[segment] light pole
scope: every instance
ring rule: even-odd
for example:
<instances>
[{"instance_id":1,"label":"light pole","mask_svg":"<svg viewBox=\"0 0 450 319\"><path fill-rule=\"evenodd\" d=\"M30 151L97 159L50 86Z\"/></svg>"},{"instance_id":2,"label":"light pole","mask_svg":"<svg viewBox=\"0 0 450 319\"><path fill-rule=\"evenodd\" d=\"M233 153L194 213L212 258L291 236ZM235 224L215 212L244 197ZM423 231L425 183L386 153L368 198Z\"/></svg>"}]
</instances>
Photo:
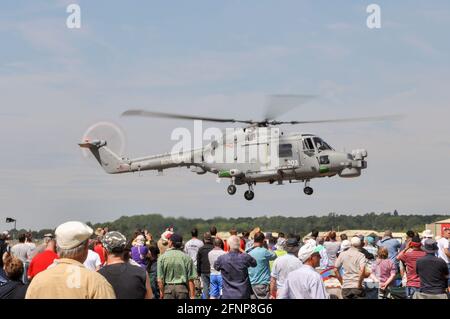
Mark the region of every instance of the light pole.
<instances>
[{"instance_id":1,"label":"light pole","mask_svg":"<svg viewBox=\"0 0 450 319\"><path fill-rule=\"evenodd\" d=\"M17 232L16 225L16 219L8 217L6 219L6 223L10 223L14 222L14 231L12 240L13 239L14 241L14 233Z\"/></svg>"}]
</instances>

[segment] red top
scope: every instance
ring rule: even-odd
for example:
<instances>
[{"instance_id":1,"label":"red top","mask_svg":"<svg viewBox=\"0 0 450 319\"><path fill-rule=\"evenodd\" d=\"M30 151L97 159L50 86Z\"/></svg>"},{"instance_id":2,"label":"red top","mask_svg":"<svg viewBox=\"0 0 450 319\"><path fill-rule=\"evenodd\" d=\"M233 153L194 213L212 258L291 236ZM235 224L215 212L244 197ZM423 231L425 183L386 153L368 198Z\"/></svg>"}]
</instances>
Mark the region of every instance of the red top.
<instances>
[{"instance_id":1,"label":"red top","mask_svg":"<svg viewBox=\"0 0 450 319\"><path fill-rule=\"evenodd\" d=\"M243 250L245 250L245 241L242 239L240 239L240 248ZM227 243L227 240L225 240L224 243L224 251L228 252L230 249Z\"/></svg>"},{"instance_id":2,"label":"red top","mask_svg":"<svg viewBox=\"0 0 450 319\"><path fill-rule=\"evenodd\" d=\"M30 278L32 278L42 271L46 270L48 266L52 264L54 260L58 258L58 255L54 252L50 250L44 250L44 251L36 255L32 260L30 264L28 269L28 273L27 273Z\"/></svg>"},{"instance_id":3,"label":"red top","mask_svg":"<svg viewBox=\"0 0 450 319\"><path fill-rule=\"evenodd\" d=\"M420 288L420 279L417 273L416 272L416 261L420 258L424 257L426 254L424 251L420 250L410 250L405 253L401 252L398 254L397 258L402 261L406 264L406 268L407 286L410 287L415 287Z\"/></svg>"},{"instance_id":4,"label":"red top","mask_svg":"<svg viewBox=\"0 0 450 319\"><path fill-rule=\"evenodd\" d=\"M101 243L97 243L99 244L95 245L93 250L100 256L100 259L102 266L105 262L105 252L104 248Z\"/></svg>"}]
</instances>

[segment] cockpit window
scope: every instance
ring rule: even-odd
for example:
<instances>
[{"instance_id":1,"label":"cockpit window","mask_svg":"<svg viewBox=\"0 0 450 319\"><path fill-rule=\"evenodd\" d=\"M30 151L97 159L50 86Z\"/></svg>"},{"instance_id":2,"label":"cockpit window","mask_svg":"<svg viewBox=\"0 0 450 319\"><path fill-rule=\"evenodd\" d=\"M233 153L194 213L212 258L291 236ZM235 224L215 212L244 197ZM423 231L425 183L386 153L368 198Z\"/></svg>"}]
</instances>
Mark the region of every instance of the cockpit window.
<instances>
[{"instance_id":1,"label":"cockpit window","mask_svg":"<svg viewBox=\"0 0 450 319\"><path fill-rule=\"evenodd\" d=\"M314 150L314 147L312 142L310 138L305 138L303 142L304 142L304 149L307 150Z\"/></svg>"},{"instance_id":2,"label":"cockpit window","mask_svg":"<svg viewBox=\"0 0 450 319\"><path fill-rule=\"evenodd\" d=\"M332 148L324 141L320 138L318 137L314 137L313 139L317 149L320 151L328 150L332 150Z\"/></svg>"}]
</instances>

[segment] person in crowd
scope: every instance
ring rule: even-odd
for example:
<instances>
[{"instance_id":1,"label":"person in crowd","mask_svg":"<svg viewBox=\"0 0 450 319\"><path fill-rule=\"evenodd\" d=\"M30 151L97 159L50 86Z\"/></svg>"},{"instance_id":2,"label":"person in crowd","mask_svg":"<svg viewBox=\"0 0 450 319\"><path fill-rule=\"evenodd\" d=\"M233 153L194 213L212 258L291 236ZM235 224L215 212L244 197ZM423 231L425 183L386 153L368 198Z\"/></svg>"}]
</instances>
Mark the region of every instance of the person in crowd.
<instances>
[{"instance_id":1,"label":"person in crowd","mask_svg":"<svg viewBox=\"0 0 450 319\"><path fill-rule=\"evenodd\" d=\"M327 268L329 263L328 256L327 252L324 246L325 240L325 238L321 236L318 236L316 240L317 243L316 250L320 255L321 256L319 268L321 269L325 269Z\"/></svg>"},{"instance_id":2,"label":"person in crowd","mask_svg":"<svg viewBox=\"0 0 450 319\"><path fill-rule=\"evenodd\" d=\"M229 250L229 246L226 239L223 242L224 248L222 249L226 252L230 251ZM238 235L238 231L234 228L233 228L229 231L231 237L232 236L236 236ZM245 251L245 241L242 239L240 239L240 249L242 249L242 251Z\"/></svg>"},{"instance_id":3,"label":"person in crowd","mask_svg":"<svg viewBox=\"0 0 450 319\"><path fill-rule=\"evenodd\" d=\"M195 299L195 289L194 280L197 276L195 267L191 258L181 250L183 240L181 235L175 233L170 236L168 243L168 248L166 252L158 258L157 265L157 272L158 284L160 291L160 298L163 299Z\"/></svg>"},{"instance_id":4,"label":"person in crowd","mask_svg":"<svg viewBox=\"0 0 450 319\"><path fill-rule=\"evenodd\" d=\"M405 263L406 267L406 280L407 278L406 287L406 296L408 299L412 299L415 292L420 291L420 279L416 271L416 263L418 259L423 257L427 254L421 249L421 240L419 236L415 235L402 251L397 255L397 259Z\"/></svg>"},{"instance_id":5,"label":"person in crowd","mask_svg":"<svg viewBox=\"0 0 450 319\"><path fill-rule=\"evenodd\" d=\"M340 249L340 244L341 243L336 240L336 232L331 230L328 234L328 238L329 240L324 242L323 247L324 245L327 254L328 260L328 266L334 266L335 262L337 258L337 254Z\"/></svg>"},{"instance_id":6,"label":"person in crowd","mask_svg":"<svg viewBox=\"0 0 450 319\"><path fill-rule=\"evenodd\" d=\"M273 251L275 254L277 258L278 258L287 254L286 247L286 243L287 241L285 237L284 233L279 233L279 237L277 238L275 246ZM275 260L271 260L269 261L269 265L270 271L272 271L274 262L276 259Z\"/></svg>"},{"instance_id":7,"label":"person in crowd","mask_svg":"<svg viewBox=\"0 0 450 319\"><path fill-rule=\"evenodd\" d=\"M448 289L449 270L445 261L441 258L435 256L435 255L439 249L435 240L431 239L426 239L422 249L427 255L418 259L416 263L416 272L419 276L421 285L420 286L420 291L415 293L413 296L414 299L447 299L446 289Z\"/></svg>"},{"instance_id":8,"label":"person in crowd","mask_svg":"<svg viewBox=\"0 0 450 319\"><path fill-rule=\"evenodd\" d=\"M36 244L33 241L32 234L33 233L29 232L25 234L27 235L26 236L25 243L26 244L30 247L30 252L28 256L28 261L32 260L31 259L31 256L33 256L33 253L36 248Z\"/></svg>"},{"instance_id":9,"label":"person in crowd","mask_svg":"<svg viewBox=\"0 0 450 319\"><path fill-rule=\"evenodd\" d=\"M401 244L400 249L400 251L404 250L409 243L415 235L415 232L413 230L409 230L406 232L405 241Z\"/></svg>"},{"instance_id":10,"label":"person in crowd","mask_svg":"<svg viewBox=\"0 0 450 319\"><path fill-rule=\"evenodd\" d=\"M365 256L367 260L367 267L369 273L373 267L374 263L375 263L378 250L374 245L375 239L372 234L366 237L360 236L362 248L360 250ZM373 274L363 279L363 286L365 291L366 299L378 299L379 295L379 284L378 280Z\"/></svg>"},{"instance_id":11,"label":"person in crowd","mask_svg":"<svg viewBox=\"0 0 450 319\"><path fill-rule=\"evenodd\" d=\"M388 253L389 259L393 261L398 268L398 261L396 257L399 251L400 246L401 246L400 242L396 239L393 238L391 230L386 230L382 239L377 242L377 246L380 247L386 247L388 251Z\"/></svg>"},{"instance_id":12,"label":"person in crowd","mask_svg":"<svg viewBox=\"0 0 450 319\"><path fill-rule=\"evenodd\" d=\"M434 235L432 231L428 229L426 229L422 234L422 239L421 243L423 248L424 244L424 243L426 239L434 239Z\"/></svg>"},{"instance_id":13,"label":"person in crowd","mask_svg":"<svg viewBox=\"0 0 450 319\"><path fill-rule=\"evenodd\" d=\"M158 240L157 245L160 252L160 255L163 255L168 248L168 245L170 237L173 233L173 231L168 228L161 234L161 238Z\"/></svg>"},{"instance_id":14,"label":"person in crowd","mask_svg":"<svg viewBox=\"0 0 450 319\"><path fill-rule=\"evenodd\" d=\"M314 228L311 232L311 236L310 238L314 240L318 240L317 239L319 236L319 231L315 229Z\"/></svg>"},{"instance_id":15,"label":"person in crowd","mask_svg":"<svg viewBox=\"0 0 450 319\"><path fill-rule=\"evenodd\" d=\"M445 227L443 230L443 236L437 241L438 251L438 257L445 261L449 270L450 270L450 252L449 248L450 232L450 227ZM450 288L450 278L448 284Z\"/></svg>"},{"instance_id":16,"label":"person in crowd","mask_svg":"<svg viewBox=\"0 0 450 319\"><path fill-rule=\"evenodd\" d=\"M155 299L160 299L158 284L157 277L157 261L159 253L159 248L158 248L156 243L154 243L149 246L149 258L147 267L147 271L149 276L150 282L150 284L154 298Z\"/></svg>"},{"instance_id":17,"label":"person in crowd","mask_svg":"<svg viewBox=\"0 0 450 319\"><path fill-rule=\"evenodd\" d=\"M105 266L98 271L110 283L114 290L117 299L153 299L153 293L150 284L150 280L146 270L141 267L135 266L127 262L125 257L127 240L125 236L119 232L115 231L112 231L105 234L102 239L102 244L106 251L106 261Z\"/></svg>"},{"instance_id":18,"label":"person in crowd","mask_svg":"<svg viewBox=\"0 0 450 319\"><path fill-rule=\"evenodd\" d=\"M273 265L271 272L270 291L270 298L274 299L277 298L279 292L284 285L287 277L289 273L299 268L302 264L302 263L297 256L299 251L299 241L295 238L288 238L284 244L286 254L282 256L275 259Z\"/></svg>"},{"instance_id":19,"label":"person in crowd","mask_svg":"<svg viewBox=\"0 0 450 319\"><path fill-rule=\"evenodd\" d=\"M27 289L26 298L31 299L41 298L46 299L112 299L116 298L113 288L103 276L96 272L87 270L83 265L88 253L88 248L89 238L92 234L93 230L85 224L77 221L71 221L62 224L57 227L55 232L56 236L57 252L60 259L55 259L54 266L47 269L36 275Z\"/></svg>"},{"instance_id":20,"label":"person in crowd","mask_svg":"<svg viewBox=\"0 0 450 319\"><path fill-rule=\"evenodd\" d=\"M341 242L345 241L343 240L348 240L348 236L344 233L340 235Z\"/></svg>"},{"instance_id":21,"label":"person in crowd","mask_svg":"<svg viewBox=\"0 0 450 319\"><path fill-rule=\"evenodd\" d=\"M7 281L6 276L3 269L3 260L2 258L5 253L9 251L9 243L8 245L9 233L6 231L5 231L0 234L0 284Z\"/></svg>"},{"instance_id":22,"label":"person in crowd","mask_svg":"<svg viewBox=\"0 0 450 319\"><path fill-rule=\"evenodd\" d=\"M255 234L253 247L246 252L255 259L257 263L256 267L253 267L248 270L251 284L254 295L257 299L269 299L270 295L269 293L270 287L270 274L269 261L276 259L276 254L263 246L265 238L264 234L261 232Z\"/></svg>"},{"instance_id":23,"label":"person in crowd","mask_svg":"<svg viewBox=\"0 0 450 319\"><path fill-rule=\"evenodd\" d=\"M340 249L337 254L338 257L342 252L343 252L347 250L351 247L351 244L349 240L345 240L341 242Z\"/></svg>"},{"instance_id":24,"label":"person in crowd","mask_svg":"<svg viewBox=\"0 0 450 319\"><path fill-rule=\"evenodd\" d=\"M52 233L45 233L43 237L43 243L38 246L31 252L30 253L29 260L31 260L38 254L46 250L49 241L54 240L54 237Z\"/></svg>"},{"instance_id":25,"label":"person in crowd","mask_svg":"<svg viewBox=\"0 0 450 319\"><path fill-rule=\"evenodd\" d=\"M342 267L344 271L342 287L342 295L344 299L361 299L365 297L365 291L362 285L363 281L366 276L366 272L365 270L367 261L364 255L359 250L361 243L360 237L352 237L350 243L351 243L351 247L340 253L336 261L335 266L338 270ZM341 246L343 250L344 241Z\"/></svg>"},{"instance_id":26,"label":"person in crowd","mask_svg":"<svg viewBox=\"0 0 450 319\"><path fill-rule=\"evenodd\" d=\"M28 260L31 253L31 249L30 245L26 244L26 234L24 233L19 235L18 239L18 243L11 247L11 254L16 257L18 258L24 263Z\"/></svg>"},{"instance_id":27,"label":"person in crowd","mask_svg":"<svg viewBox=\"0 0 450 319\"><path fill-rule=\"evenodd\" d=\"M217 270L212 266L210 269L210 289L209 293L210 299L216 299L220 298L222 289L222 279L221 272ZM214 247L208 254L209 264L214 265L216 260L223 255L227 253L222 249L223 243L221 239L216 237L214 240Z\"/></svg>"},{"instance_id":28,"label":"person in crowd","mask_svg":"<svg viewBox=\"0 0 450 319\"><path fill-rule=\"evenodd\" d=\"M369 235L364 238L364 247L367 252L372 255L374 259L376 259L378 250L376 246L375 245L375 238L373 235Z\"/></svg>"},{"instance_id":29,"label":"person in crowd","mask_svg":"<svg viewBox=\"0 0 450 319\"><path fill-rule=\"evenodd\" d=\"M209 231L213 240L216 238L217 234L217 229L214 225L210 227L210 231Z\"/></svg>"},{"instance_id":30,"label":"person in crowd","mask_svg":"<svg viewBox=\"0 0 450 319\"><path fill-rule=\"evenodd\" d=\"M102 264L100 257L98 253L90 249L89 248L87 257L83 264L88 269L92 271L97 271L101 268Z\"/></svg>"},{"instance_id":31,"label":"person in crowd","mask_svg":"<svg viewBox=\"0 0 450 319\"><path fill-rule=\"evenodd\" d=\"M154 240L153 241L153 236L146 228L144 231L144 236L146 241L145 243L147 247L151 247L149 246L154 245L156 244Z\"/></svg>"},{"instance_id":32,"label":"person in crowd","mask_svg":"<svg viewBox=\"0 0 450 319\"><path fill-rule=\"evenodd\" d=\"M28 241L29 241L29 235L24 233L18 236L19 243L14 245L11 249L11 251L12 255L18 258L22 261L24 269L22 281L24 283L28 283L28 278L27 274L29 266L29 263L31 255L33 248Z\"/></svg>"},{"instance_id":33,"label":"person in crowd","mask_svg":"<svg viewBox=\"0 0 450 319\"><path fill-rule=\"evenodd\" d=\"M276 243L276 250L284 250L286 241L285 234L283 232L279 232L278 235L278 237Z\"/></svg>"},{"instance_id":34,"label":"person in crowd","mask_svg":"<svg viewBox=\"0 0 450 319\"><path fill-rule=\"evenodd\" d=\"M271 232L267 232L266 234L265 232L265 243L264 247L271 251L276 251L277 238L273 236Z\"/></svg>"},{"instance_id":35,"label":"person in crowd","mask_svg":"<svg viewBox=\"0 0 450 319\"><path fill-rule=\"evenodd\" d=\"M379 299L385 299L389 297L390 291L389 287L393 282L397 273L395 264L392 260L388 258L388 247L383 246L378 249L377 258L373 266L372 271L376 278L379 284Z\"/></svg>"},{"instance_id":36,"label":"person in crowd","mask_svg":"<svg viewBox=\"0 0 450 319\"><path fill-rule=\"evenodd\" d=\"M250 231L246 230L247 231L242 232L242 238L244 241L244 251L251 247L253 245L248 246L248 244L250 241Z\"/></svg>"},{"instance_id":37,"label":"person in crowd","mask_svg":"<svg viewBox=\"0 0 450 319\"><path fill-rule=\"evenodd\" d=\"M102 265L105 263L106 259L106 252L103 246L102 241L102 235L101 235L96 238L96 240L93 250L95 252L99 255L101 264ZM103 234L103 229L100 230L99 234Z\"/></svg>"},{"instance_id":38,"label":"person in crowd","mask_svg":"<svg viewBox=\"0 0 450 319\"><path fill-rule=\"evenodd\" d=\"M329 299L329 295L326 291L324 284L319 273L314 269L320 266L320 253L316 251L316 245L312 242L308 242L299 249L298 257L302 263L302 265L288 274L283 286L281 288L278 297L280 299Z\"/></svg>"},{"instance_id":39,"label":"person in crowd","mask_svg":"<svg viewBox=\"0 0 450 319\"><path fill-rule=\"evenodd\" d=\"M215 270L220 271L222 276L223 289L222 290L222 299L249 299L252 293L252 290L249 277L248 270L249 267L257 267L257 262L251 255L240 252L240 239L236 236L231 236L228 240L230 248L230 252L221 256L215 261L214 266Z\"/></svg>"},{"instance_id":40,"label":"person in crowd","mask_svg":"<svg viewBox=\"0 0 450 319\"><path fill-rule=\"evenodd\" d=\"M148 254L149 252L147 247L145 244L145 237L142 235L138 235L135 240L136 244L136 245L131 248L131 256L133 260L143 268L146 269L148 264Z\"/></svg>"},{"instance_id":41,"label":"person in crowd","mask_svg":"<svg viewBox=\"0 0 450 319\"><path fill-rule=\"evenodd\" d=\"M366 249L365 244L365 238L363 235L359 235L358 238L360 238L361 243L359 249L360 252L364 254L364 255L368 261L372 261L375 260L375 256Z\"/></svg>"},{"instance_id":42,"label":"person in crowd","mask_svg":"<svg viewBox=\"0 0 450 319\"><path fill-rule=\"evenodd\" d=\"M202 284L202 295L203 299L209 299L210 281L211 266L209 260L209 252L214 248L211 235L209 232L206 232L203 237L204 244L199 250L197 256L197 273L201 280Z\"/></svg>"},{"instance_id":43,"label":"person in crowd","mask_svg":"<svg viewBox=\"0 0 450 319\"><path fill-rule=\"evenodd\" d=\"M203 241L199 240L198 237L198 229L194 227L191 231L191 239L185 243L184 248L184 252L189 255L192 259L196 268L197 265L197 255L200 248L204 245Z\"/></svg>"},{"instance_id":44,"label":"person in crowd","mask_svg":"<svg viewBox=\"0 0 450 319\"><path fill-rule=\"evenodd\" d=\"M2 260L4 273L7 281L1 284L0 285L0 299L24 299L27 289L28 285L24 284L21 279L22 279L24 270L23 263L20 259L14 256L9 252L5 252L2 256Z\"/></svg>"},{"instance_id":45,"label":"person in crowd","mask_svg":"<svg viewBox=\"0 0 450 319\"><path fill-rule=\"evenodd\" d=\"M37 254L31 261L29 265L28 272L28 279L31 280L39 273L43 271L48 268L52 263L53 265L54 260L58 258L58 256L56 253L56 241L53 239L47 242L47 246L45 250Z\"/></svg>"}]
</instances>

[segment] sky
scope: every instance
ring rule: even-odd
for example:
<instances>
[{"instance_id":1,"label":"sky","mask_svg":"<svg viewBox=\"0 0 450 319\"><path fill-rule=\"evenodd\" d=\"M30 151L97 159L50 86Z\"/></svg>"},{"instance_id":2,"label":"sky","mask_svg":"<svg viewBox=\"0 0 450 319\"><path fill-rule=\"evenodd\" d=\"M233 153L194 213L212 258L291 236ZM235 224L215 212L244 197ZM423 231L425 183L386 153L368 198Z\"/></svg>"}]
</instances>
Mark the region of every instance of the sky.
<instances>
[{"instance_id":1,"label":"sky","mask_svg":"<svg viewBox=\"0 0 450 319\"><path fill-rule=\"evenodd\" d=\"M54 227L68 220L99 222L111 221L123 215L157 213L166 216L201 217L228 217L272 215L297 216L324 215L330 212L356 214L397 210L401 213L449 213L450 113L450 43L447 38L450 27L450 3L446 1L375 1L381 7L381 29L369 29L366 24L368 1L233 0L221 1L80 1L70 0L28 1L16 0L0 4L0 187L0 230L10 228L3 220L7 217L17 218L17 228L38 228ZM162 177L153 172L108 176L92 158L85 158L77 145L88 127L100 121L114 122L126 133L126 156L135 157L169 151L176 142L171 140L172 129L179 127L193 128L192 122L155 119L123 118L119 114L131 108L200 115L253 119L263 118L265 97L269 94L316 94L318 98L282 116L280 120L304 120L406 113L407 117L397 122L306 125L298 127L282 127L286 131L314 132L338 150L368 149L368 167L358 179L343 179L338 177L312 180L314 195L305 197L302 184L255 186L255 200L248 202L243 198L244 186L233 196L226 195L226 181L218 182L213 174L199 176L185 168L167 170ZM67 5L78 3L81 9L81 29L70 29L66 27Z\"/></svg>"}]
</instances>

